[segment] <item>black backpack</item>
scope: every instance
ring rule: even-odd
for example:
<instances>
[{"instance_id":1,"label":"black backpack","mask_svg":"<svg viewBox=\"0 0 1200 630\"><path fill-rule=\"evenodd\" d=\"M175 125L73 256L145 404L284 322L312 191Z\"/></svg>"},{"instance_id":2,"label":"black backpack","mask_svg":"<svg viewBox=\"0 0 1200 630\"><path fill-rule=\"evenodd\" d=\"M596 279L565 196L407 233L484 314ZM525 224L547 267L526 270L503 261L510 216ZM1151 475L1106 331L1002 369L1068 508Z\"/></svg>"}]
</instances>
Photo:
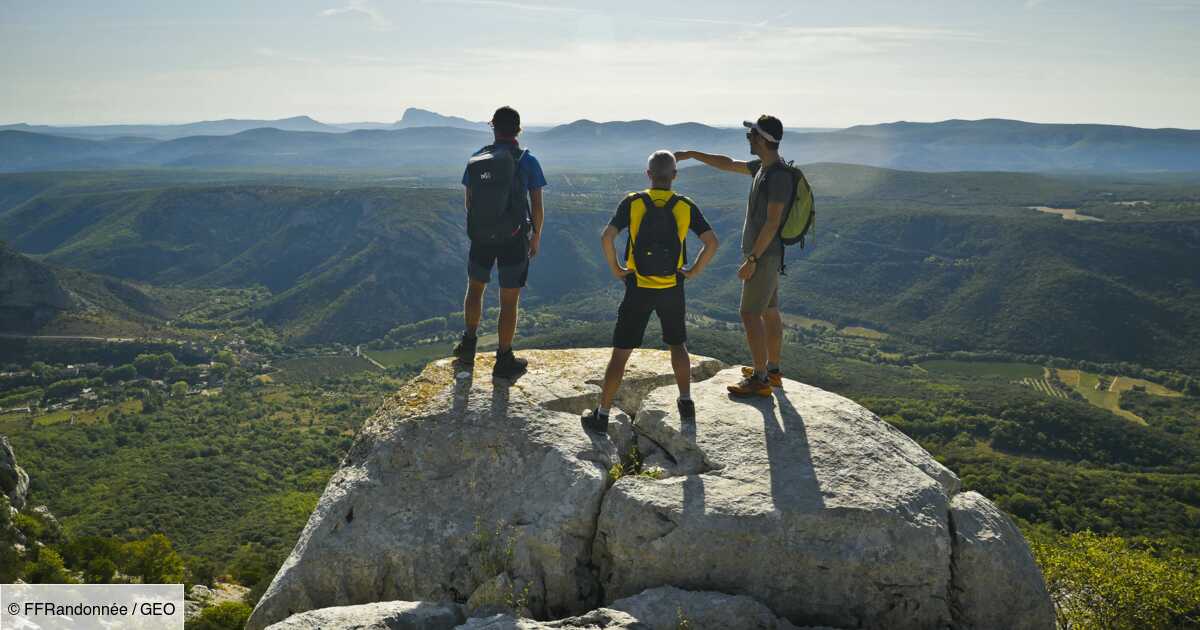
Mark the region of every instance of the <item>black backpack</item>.
<instances>
[{"instance_id":1,"label":"black backpack","mask_svg":"<svg viewBox=\"0 0 1200 630\"><path fill-rule=\"evenodd\" d=\"M678 225L673 211L675 206L680 200L679 196L673 194L662 207L657 207L647 193L639 193L634 197L642 199L646 209L639 225L636 241L631 238L627 243L627 253L632 250L637 273L643 276L672 276L677 273L679 260L683 246L678 234Z\"/></svg>"},{"instance_id":2,"label":"black backpack","mask_svg":"<svg viewBox=\"0 0 1200 630\"><path fill-rule=\"evenodd\" d=\"M503 242L524 233L530 223L530 209L528 196L520 178L520 164L527 151L505 144L494 144L485 147L469 159L467 167L467 187L470 192L470 200L467 212L467 231L471 242L487 244Z\"/></svg>"}]
</instances>

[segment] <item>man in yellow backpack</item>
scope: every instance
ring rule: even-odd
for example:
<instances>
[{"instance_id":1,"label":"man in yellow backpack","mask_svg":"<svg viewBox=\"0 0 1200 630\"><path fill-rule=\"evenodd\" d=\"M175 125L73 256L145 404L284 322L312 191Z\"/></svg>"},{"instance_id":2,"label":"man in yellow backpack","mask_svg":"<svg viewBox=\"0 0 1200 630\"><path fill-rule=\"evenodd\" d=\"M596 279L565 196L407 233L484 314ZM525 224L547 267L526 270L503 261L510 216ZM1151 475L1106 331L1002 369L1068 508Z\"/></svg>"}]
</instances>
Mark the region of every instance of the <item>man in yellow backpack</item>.
<instances>
[{"instance_id":1,"label":"man in yellow backpack","mask_svg":"<svg viewBox=\"0 0 1200 630\"><path fill-rule=\"evenodd\" d=\"M607 367L598 408L584 413L582 420L585 430L606 433L610 407L621 382L626 364L633 350L641 345L651 313L656 313L661 324L663 341L669 346L673 371L679 391L678 408L682 419L695 419L695 407L690 397L690 360L686 346L684 281L697 277L718 249L718 239L694 202L672 191L671 185L676 175L676 160L669 151L657 151L649 157L646 174L652 184L649 189L625 196L601 236L602 248L612 275L625 283L625 295L620 305L613 337L613 351ZM685 268L687 231L696 233L703 245L692 265ZM623 229L630 231L623 260L619 263L613 240Z\"/></svg>"},{"instance_id":2,"label":"man in yellow backpack","mask_svg":"<svg viewBox=\"0 0 1200 630\"><path fill-rule=\"evenodd\" d=\"M745 121L750 152L757 158L749 161L737 161L727 156L709 154L697 151L681 151L674 153L677 160L694 159L718 169L752 176L752 180L741 242L743 259L737 273L743 284L739 309L754 367L743 369L744 380L727 388L736 396L771 396L773 386L781 386L783 377L779 366L783 335L783 327L779 305L778 290L784 245L778 236L780 225L794 192L794 179L784 167L779 148L784 129L778 118L763 114L755 122Z\"/></svg>"}]
</instances>

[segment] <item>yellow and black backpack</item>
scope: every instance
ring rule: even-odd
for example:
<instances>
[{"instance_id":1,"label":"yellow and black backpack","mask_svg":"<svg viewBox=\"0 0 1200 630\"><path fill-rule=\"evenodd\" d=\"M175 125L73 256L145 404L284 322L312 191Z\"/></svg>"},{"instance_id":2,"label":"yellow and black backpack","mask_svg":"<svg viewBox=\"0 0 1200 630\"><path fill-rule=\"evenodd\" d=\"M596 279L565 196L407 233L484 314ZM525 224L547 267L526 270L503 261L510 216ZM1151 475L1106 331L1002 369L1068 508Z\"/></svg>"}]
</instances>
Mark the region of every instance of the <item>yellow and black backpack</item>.
<instances>
[{"instance_id":1,"label":"yellow and black backpack","mask_svg":"<svg viewBox=\"0 0 1200 630\"><path fill-rule=\"evenodd\" d=\"M678 226L674 213L674 206L682 200L679 195L672 194L662 207L656 206L649 194L643 192L636 195L646 207L638 228L636 240L631 233L626 245L626 258L632 253L638 275L646 276L672 276L676 274L683 245L679 239Z\"/></svg>"}]
</instances>

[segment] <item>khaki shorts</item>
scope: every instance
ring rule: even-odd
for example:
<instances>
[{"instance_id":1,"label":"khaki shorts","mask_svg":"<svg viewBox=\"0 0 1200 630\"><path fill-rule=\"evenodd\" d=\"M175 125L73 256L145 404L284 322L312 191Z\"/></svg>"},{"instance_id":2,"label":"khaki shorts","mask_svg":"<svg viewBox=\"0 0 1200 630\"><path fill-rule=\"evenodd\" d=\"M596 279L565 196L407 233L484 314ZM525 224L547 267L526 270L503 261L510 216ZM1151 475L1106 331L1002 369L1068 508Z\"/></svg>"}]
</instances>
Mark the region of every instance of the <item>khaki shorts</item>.
<instances>
[{"instance_id":1,"label":"khaki shorts","mask_svg":"<svg viewBox=\"0 0 1200 630\"><path fill-rule=\"evenodd\" d=\"M780 275L779 260L774 257L759 259L754 272L750 279L743 282L739 311L745 313L762 314L771 308L778 308L778 291Z\"/></svg>"}]
</instances>

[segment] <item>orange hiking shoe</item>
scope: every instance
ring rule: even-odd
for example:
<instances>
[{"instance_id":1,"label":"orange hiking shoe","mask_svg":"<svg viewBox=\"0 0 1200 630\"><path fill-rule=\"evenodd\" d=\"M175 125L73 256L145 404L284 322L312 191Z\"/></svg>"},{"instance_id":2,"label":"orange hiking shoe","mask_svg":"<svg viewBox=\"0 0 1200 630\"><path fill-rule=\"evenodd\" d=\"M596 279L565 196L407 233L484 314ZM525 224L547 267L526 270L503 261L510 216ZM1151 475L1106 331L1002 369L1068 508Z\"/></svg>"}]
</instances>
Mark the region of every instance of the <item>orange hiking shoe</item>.
<instances>
[{"instance_id":1,"label":"orange hiking shoe","mask_svg":"<svg viewBox=\"0 0 1200 630\"><path fill-rule=\"evenodd\" d=\"M729 385L727 388L730 394L739 397L757 396L768 397L772 395L772 388L770 382L766 380L761 380L751 375L735 385Z\"/></svg>"},{"instance_id":2,"label":"orange hiking shoe","mask_svg":"<svg viewBox=\"0 0 1200 630\"><path fill-rule=\"evenodd\" d=\"M768 377L770 384L774 387L782 387L782 375L781 371L777 370L776 371L768 372ZM743 377L750 378L754 373L754 369L751 367L742 367L741 373Z\"/></svg>"}]
</instances>

